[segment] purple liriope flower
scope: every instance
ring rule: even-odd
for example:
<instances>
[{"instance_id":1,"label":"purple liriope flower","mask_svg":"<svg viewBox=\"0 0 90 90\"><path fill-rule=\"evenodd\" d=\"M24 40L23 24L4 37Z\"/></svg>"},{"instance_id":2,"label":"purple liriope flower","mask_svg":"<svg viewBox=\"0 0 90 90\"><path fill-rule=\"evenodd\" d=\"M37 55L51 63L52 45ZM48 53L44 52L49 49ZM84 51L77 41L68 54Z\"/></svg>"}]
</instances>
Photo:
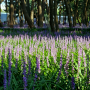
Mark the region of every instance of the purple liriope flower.
<instances>
[{"instance_id":1,"label":"purple liriope flower","mask_svg":"<svg viewBox=\"0 0 90 90\"><path fill-rule=\"evenodd\" d=\"M2 63L1 68L3 73L3 56L1 54L2 59Z\"/></svg>"},{"instance_id":2,"label":"purple liriope flower","mask_svg":"<svg viewBox=\"0 0 90 90\"><path fill-rule=\"evenodd\" d=\"M27 78L31 73L31 59L30 61L28 56L29 69L28 71Z\"/></svg>"},{"instance_id":3,"label":"purple liriope flower","mask_svg":"<svg viewBox=\"0 0 90 90\"><path fill-rule=\"evenodd\" d=\"M16 62L15 67L17 71L18 64L17 60L16 58Z\"/></svg>"},{"instance_id":4,"label":"purple liriope flower","mask_svg":"<svg viewBox=\"0 0 90 90\"><path fill-rule=\"evenodd\" d=\"M79 52L78 59L78 75L77 80L79 77L79 70L81 61L80 57L82 54L81 55L82 52L79 48L78 54Z\"/></svg>"},{"instance_id":5,"label":"purple liriope flower","mask_svg":"<svg viewBox=\"0 0 90 90\"><path fill-rule=\"evenodd\" d=\"M19 46L18 44L17 51L16 55L19 60Z\"/></svg>"},{"instance_id":6,"label":"purple liriope flower","mask_svg":"<svg viewBox=\"0 0 90 90\"><path fill-rule=\"evenodd\" d=\"M24 50L25 57L26 65L27 63L27 49Z\"/></svg>"},{"instance_id":7,"label":"purple liriope flower","mask_svg":"<svg viewBox=\"0 0 90 90\"><path fill-rule=\"evenodd\" d=\"M4 84L4 90L6 90L7 83L7 79L6 75L7 77L6 72L6 68L4 71L4 77L3 84L4 82L3 86Z\"/></svg>"},{"instance_id":8,"label":"purple liriope flower","mask_svg":"<svg viewBox=\"0 0 90 90\"><path fill-rule=\"evenodd\" d=\"M71 84L72 90L76 90L75 89L74 77L72 77Z\"/></svg>"},{"instance_id":9,"label":"purple liriope flower","mask_svg":"<svg viewBox=\"0 0 90 90\"><path fill-rule=\"evenodd\" d=\"M36 33L33 38L33 41L37 41L37 38Z\"/></svg>"},{"instance_id":10,"label":"purple liriope flower","mask_svg":"<svg viewBox=\"0 0 90 90\"><path fill-rule=\"evenodd\" d=\"M68 71L66 71L70 68L68 68L69 60L69 50L68 48L67 60L65 66L64 66L67 77L68 77Z\"/></svg>"},{"instance_id":11,"label":"purple liriope flower","mask_svg":"<svg viewBox=\"0 0 90 90\"><path fill-rule=\"evenodd\" d=\"M36 65L36 69L40 74L40 59L39 58L41 57L37 58L36 56L36 63L37 67Z\"/></svg>"},{"instance_id":12,"label":"purple liriope flower","mask_svg":"<svg viewBox=\"0 0 90 90\"><path fill-rule=\"evenodd\" d=\"M11 75L11 53L10 49L8 49L9 53L8 52L9 60L9 66L8 77L9 77L8 80L8 87L10 85Z\"/></svg>"},{"instance_id":13,"label":"purple liriope flower","mask_svg":"<svg viewBox=\"0 0 90 90\"><path fill-rule=\"evenodd\" d=\"M89 55L87 55L87 77L89 80Z\"/></svg>"},{"instance_id":14,"label":"purple liriope flower","mask_svg":"<svg viewBox=\"0 0 90 90\"><path fill-rule=\"evenodd\" d=\"M8 52L8 47L6 45L5 50L5 58L6 60L7 50Z\"/></svg>"},{"instance_id":15,"label":"purple liriope flower","mask_svg":"<svg viewBox=\"0 0 90 90\"><path fill-rule=\"evenodd\" d=\"M24 90L27 90L27 83L26 72L25 62L24 60L23 71L23 78L24 86Z\"/></svg>"},{"instance_id":16,"label":"purple liriope flower","mask_svg":"<svg viewBox=\"0 0 90 90\"><path fill-rule=\"evenodd\" d=\"M35 73L34 83L33 86L33 90L34 90L34 86L37 78L37 74Z\"/></svg>"},{"instance_id":17,"label":"purple liriope flower","mask_svg":"<svg viewBox=\"0 0 90 90\"><path fill-rule=\"evenodd\" d=\"M73 52L72 54L72 72L74 75L74 71L73 60Z\"/></svg>"},{"instance_id":18,"label":"purple liriope flower","mask_svg":"<svg viewBox=\"0 0 90 90\"><path fill-rule=\"evenodd\" d=\"M58 75L57 81L59 81L59 78L61 74L62 62L62 55L61 53L60 64L60 69Z\"/></svg>"},{"instance_id":19,"label":"purple liriope flower","mask_svg":"<svg viewBox=\"0 0 90 90\"><path fill-rule=\"evenodd\" d=\"M84 65L85 68L84 77L86 73L86 62L85 53L83 49L83 53Z\"/></svg>"},{"instance_id":20,"label":"purple liriope flower","mask_svg":"<svg viewBox=\"0 0 90 90\"><path fill-rule=\"evenodd\" d=\"M45 47L43 42L43 44L43 65L44 63L44 49Z\"/></svg>"}]
</instances>

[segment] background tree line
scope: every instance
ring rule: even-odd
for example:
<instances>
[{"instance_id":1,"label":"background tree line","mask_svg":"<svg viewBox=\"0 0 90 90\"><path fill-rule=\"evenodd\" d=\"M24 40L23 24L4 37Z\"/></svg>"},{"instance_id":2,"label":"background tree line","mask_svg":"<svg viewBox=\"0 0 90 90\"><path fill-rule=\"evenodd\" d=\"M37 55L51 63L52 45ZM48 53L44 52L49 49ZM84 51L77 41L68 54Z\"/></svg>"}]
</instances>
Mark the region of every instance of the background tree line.
<instances>
[{"instance_id":1,"label":"background tree line","mask_svg":"<svg viewBox=\"0 0 90 90\"><path fill-rule=\"evenodd\" d=\"M23 14L25 18L25 21L27 21L27 25L28 24L30 28L34 28L35 27L34 24L34 17L36 18L37 24L39 27L43 27L43 21L45 21L45 15L47 15L51 29L52 32L58 31L59 29L58 22L60 25L60 19L62 15L65 16L64 18L63 16L63 23L64 25L64 20L66 20L66 15L67 17L68 15L69 27L73 27L77 24L75 23L79 23L80 26L82 22L84 24L87 26L88 26L90 19L90 0L49 0L49 5L47 1L48 0L8 0L10 2L6 2L8 1L6 0L0 0L1 1L0 3L4 1L6 5L6 10L4 11L9 12L9 18L10 22L9 25L12 29L15 23L15 19L19 16L20 24L21 27L23 24ZM71 16L73 17L73 23L72 25ZM58 19L57 14L58 16L59 14L59 22ZM1 13L1 8L0 9L0 15ZM1 4L0 6L1 7Z\"/></svg>"}]
</instances>

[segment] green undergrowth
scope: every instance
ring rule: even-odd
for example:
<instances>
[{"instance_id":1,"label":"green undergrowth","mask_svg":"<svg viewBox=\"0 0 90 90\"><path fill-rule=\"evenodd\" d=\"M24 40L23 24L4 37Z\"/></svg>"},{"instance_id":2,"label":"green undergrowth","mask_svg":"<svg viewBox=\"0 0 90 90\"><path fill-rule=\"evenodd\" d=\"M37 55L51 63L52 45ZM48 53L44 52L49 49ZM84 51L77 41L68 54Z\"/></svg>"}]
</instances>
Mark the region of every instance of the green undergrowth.
<instances>
[{"instance_id":1,"label":"green undergrowth","mask_svg":"<svg viewBox=\"0 0 90 90\"><path fill-rule=\"evenodd\" d=\"M38 28L26 29L20 28L22 29L17 29L13 28L15 29L11 28L6 28L2 29L1 27L0 31L0 35L2 35L6 36L10 34L12 34L13 37L15 34L18 35L21 33L21 34L28 33L29 34L30 33L34 33L38 32L47 31L52 35L56 35L55 34L51 32L51 28ZM64 36L73 35L75 31L76 36L77 35L80 36L80 35L84 36L86 34L90 34L90 28L84 29L86 28L81 29L81 28L76 29L74 28L68 28L64 27L66 28L59 28L59 34L61 32L65 32L60 34L62 35L60 36Z\"/></svg>"}]
</instances>

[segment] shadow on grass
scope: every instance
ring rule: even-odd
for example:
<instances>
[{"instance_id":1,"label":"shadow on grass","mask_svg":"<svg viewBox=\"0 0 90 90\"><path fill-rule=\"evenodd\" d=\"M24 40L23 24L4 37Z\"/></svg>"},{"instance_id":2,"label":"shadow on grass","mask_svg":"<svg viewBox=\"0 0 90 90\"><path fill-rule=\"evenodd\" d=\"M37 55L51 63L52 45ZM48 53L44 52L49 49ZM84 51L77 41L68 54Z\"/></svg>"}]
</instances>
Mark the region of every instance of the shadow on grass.
<instances>
[{"instance_id":1,"label":"shadow on grass","mask_svg":"<svg viewBox=\"0 0 90 90\"><path fill-rule=\"evenodd\" d=\"M20 34L25 35L26 34L32 37L36 34L40 35L41 33L41 36L47 36L48 33L50 37L51 36L56 36L60 35L62 37L73 35L72 36L74 35L81 36L90 36L90 28L85 29L84 27L83 30L80 28L77 29L73 28L59 28L59 32L52 33L50 29L51 28L38 28L26 29L28 28L24 29L26 28L22 29L10 28L0 28L0 35L7 37L8 34L8 36L11 35L13 37L17 35L22 35Z\"/></svg>"}]
</instances>

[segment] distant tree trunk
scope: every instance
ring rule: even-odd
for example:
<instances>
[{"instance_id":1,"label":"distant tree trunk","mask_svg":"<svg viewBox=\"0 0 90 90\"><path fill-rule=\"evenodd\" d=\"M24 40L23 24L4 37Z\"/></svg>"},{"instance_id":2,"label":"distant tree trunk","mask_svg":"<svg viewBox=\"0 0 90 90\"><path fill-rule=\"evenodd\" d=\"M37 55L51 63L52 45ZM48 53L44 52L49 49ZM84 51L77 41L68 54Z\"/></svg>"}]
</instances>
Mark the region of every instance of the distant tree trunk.
<instances>
[{"instance_id":1,"label":"distant tree trunk","mask_svg":"<svg viewBox=\"0 0 90 90\"><path fill-rule=\"evenodd\" d=\"M63 6L63 26L64 24L64 17L65 19L64 10L64 0L62 0Z\"/></svg>"},{"instance_id":2,"label":"distant tree trunk","mask_svg":"<svg viewBox=\"0 0 90 90\"><path fill-rule=\"evenodd\" d=\"M30 11L29 0L27 0L27 8L26 6L28 14L30 17ZM34 0L32 0L32 1L33 1Z\"/></svg>"},{"instance_id":3,"label":"distant tree trunk","mask_svg":"<svg viewBox=\"0 0 90 90\"><path fill-rule=\"evenodd\" d=\"M76 0L76 4L74 0L74 3L75 7L73 20L73 28L76 24L76 19L78 8L78 1L80 0Z\"/></svg>"},{"instance_id":4,"label":"distant tree trunk","mask_svg":"<svg viewBox=\"0 0 90 90\"><path fill-rule=\"evenodd\" d=\"M59 29L58 23L57 12L57 2L54 0L54 12L55 22L56 30L58 33Z\"/></svg>"},{"instance_id":5,"label":"distant tree trunk","mask_svg":"<svg viewBox=\"0 0 90 90\"><path fill-rule=\"evenodd\" d=\"M37 9L36 18L36 22L38 26L38 1L37 4ZM36 7L36 6L35 5L35 7Z\"/></svg>"},{"instance_id":6,"label":"distant tree trunk","mask_svg":"<svg viewBox=\"0 0 90 90\"><path fill-rule=\"evenodd\" d=\"M34 1L36 0L32 0L31 9L31 13L30 18L32 22L32 23L34 27Z\"/></svg>"},{"instance_id":7,"label":"distant tree trunk","mask_svg":"<svg viewBox=\"0 0 90 90\"><path fill-rule=\"evenodd\" d=\"M24 2L24 0L21 0L21 7L23 11L24 16L27 21L28 24L30 28L33 28L34 26L27 12Z\"/></svg>"},{"instance_id":8,"label":"distant tree trunk","mask_svg":"<svg viewBox=\"0 0 90 90\"><path fill-rule=\"evenodd\" d=\"M46 1L46 7L47 15L48 15L47 19L49 19L48 22L49 20L49 25L50 23L50 6L48 6L47 0Z\"/></svg>"},{"instance_id":9,"label":"distant tree trunk","mask_svg":"<svg viewBox=\"0 0 90 90\"><path fill-rule=\"evenodd\" d=\"M43 21L45 21L44 18L45 20L44 16L45 8L45 4L46 0L42 0L42 15Z\"/></svg>"},{"instance_id":10,"label":"distant tree trunk","mask_svg":"<svg viewBox=\"0 0 90 90\"><path fill-rule=\"evenodd\" d=\"M61 18L61 1L60 3L59 14L59 23L57 24L60 24Z\"/></svg>"},{"instance_id":11,"label":"distant tree trunk","mask_svg":"<svg viewBox=\"0 0 90 90\"><path fill-rule=\"evenodd\" d=\"M77 19L80 26L81 26L81 23L79 19L79 13L77 13Z\"/></svg>"},{"instance_id":12,"label":"distant tree trunk","mask_svg":"<svg viewBox=\"0 0 90 90\"><path fill-rule=\"evenodd\" d=\"M90 0L84 0L85 2L85 9L84 9L85 21L86 26L88 26L88 19L87 12L90 4Z\"/></svg>"},{"instance_id":13,"label":"distant tree trunk","mask_svg":"<svg viewBox=\"0 0 90 90\"><path fill-rule=\"evenodd\" d=\"M89 22L90 20L90 12L89 14Z\"/></svg>"},{"instance_id":14,"label":"distant tree trunk","mask_svg":"<svg viewBox=\"0 0 90 90\"><path fill-rule=\"evenodd\" d=\"M69 27L72 27L72 24L70 11L71 8L69 8L70 3L66 0L64 0L67 12L69 24Z\"/></svg>"},{"instance_id":15,"label":"distant tree trunk","mask_svg":"<svg viewBox=\"0 0 90 90\"><path fill-rule=\"evenodd\" d=\"M16 8L15 8L14 9L14 25L17 24L16 21L17 19L15 13L16 15ZM15 7L17 6L18 0L16 0L15 4L14 8ZM5 6L7 7L7 5ZM7 1L8 0L6 0L6 1ZM8 8L6 8L6 9L7 9Z\"/></svg>"},{"instance_id":16,"label":"distant tree trunk","mask_svg":"<svg viewBox=\"0 0 90 90\"><path fill-rule=\"evenodd\" d=\"M39 27L43 27L43 22L42 13L41 0L38 0L38 25Z\"/></svg>"},{"instance_id":17,"label":"distant tree trunk","mask_svg":"<svg viewBox=\"0 0 90 90\"><path fill-rule=\"evenodd\" d=\"M51 32L55 32L53 19L53 0L49 0L50 12L50 20Z\"/></svg>"},{"instance_id":18,"label":"distant tree trunk","mask_svg":"<svg viewBox=\"0 0 90 90\"><path fill-rule=\"evenodd\" d=\"M13 28L13 24L14 12L13 0L10 0L10 26L9 24L10 28Z\"/></svg>"}]
</instances>

